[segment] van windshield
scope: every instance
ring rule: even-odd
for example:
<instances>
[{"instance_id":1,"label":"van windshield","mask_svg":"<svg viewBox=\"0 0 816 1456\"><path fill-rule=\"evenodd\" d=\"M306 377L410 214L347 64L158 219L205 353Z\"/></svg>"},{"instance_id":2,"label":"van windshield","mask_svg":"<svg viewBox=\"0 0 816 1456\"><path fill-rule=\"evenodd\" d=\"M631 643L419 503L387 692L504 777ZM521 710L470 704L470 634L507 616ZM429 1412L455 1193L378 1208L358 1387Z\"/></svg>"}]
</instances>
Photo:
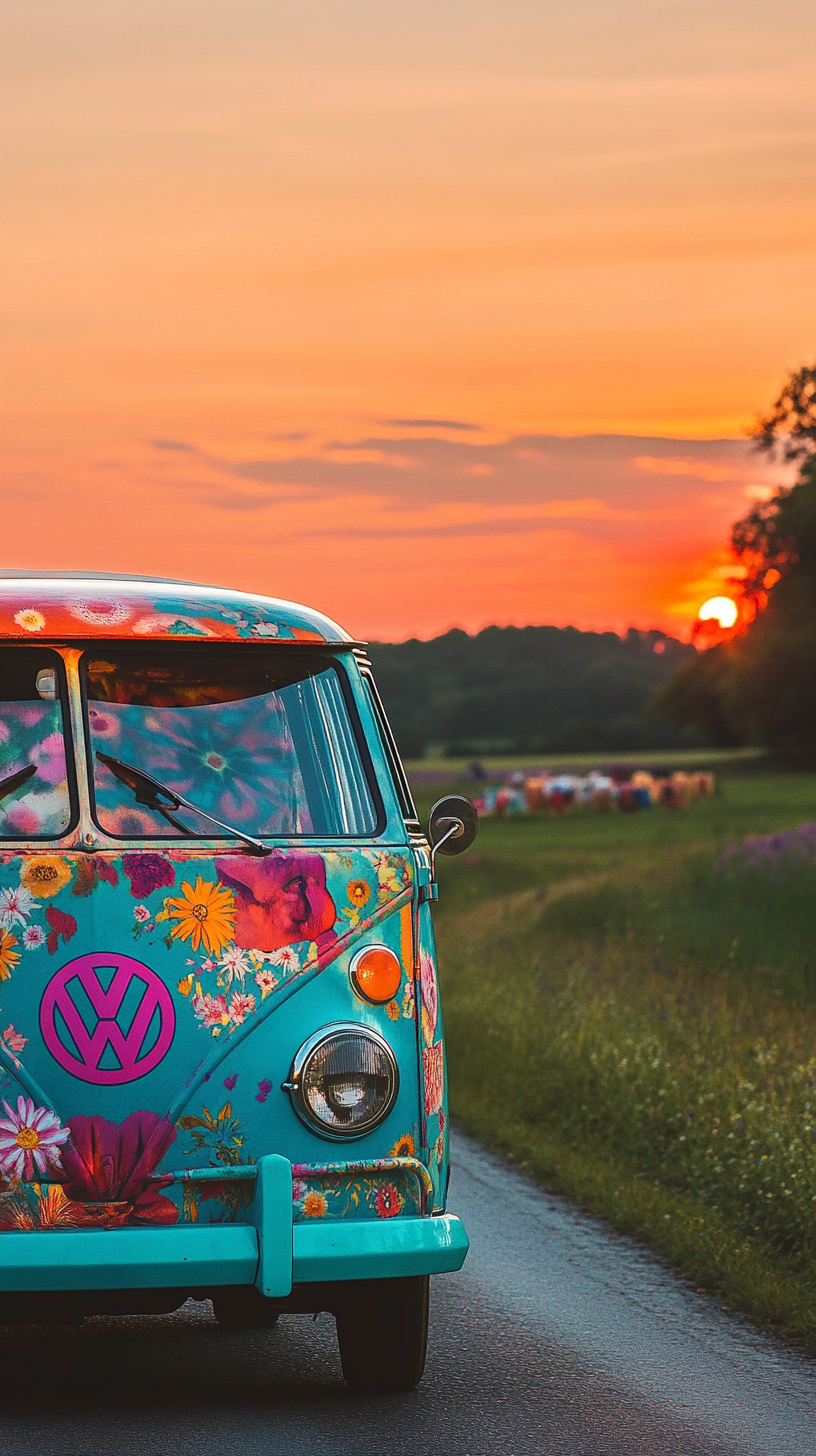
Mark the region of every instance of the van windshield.
<instances>
[{"instance_id":1,"label":"van windshield","mask_svg":"<svg viewBox=\"0 0 816 1456\"><path fill-rule=\"evenodd\" d=\"M377 814L361 757L340 668L329 659L281 648L209 646L202 648L157 645L144 649L85 654L83 675L97 823L107 833L117 837L229 837L229 827L255 837L370 835L376 827ZM204 813L186 807L174 808L171 820L136 796L139 792L108 767L99 754L142 772ZM225 828L218 829L202 815L213 815Z\"/></svg>"},{"instance_id":2,"label":"van windshield","mask_svg":"<svg viewBox=\"0 0 816 1456\"><path fill-rule=\"evenodd\" d=\"M58 838L68 830L72 819L63 718L63 663L57 654L42 648L14 646L0 648L0 839L31 840Z\"/></svg>"}]
</instances>

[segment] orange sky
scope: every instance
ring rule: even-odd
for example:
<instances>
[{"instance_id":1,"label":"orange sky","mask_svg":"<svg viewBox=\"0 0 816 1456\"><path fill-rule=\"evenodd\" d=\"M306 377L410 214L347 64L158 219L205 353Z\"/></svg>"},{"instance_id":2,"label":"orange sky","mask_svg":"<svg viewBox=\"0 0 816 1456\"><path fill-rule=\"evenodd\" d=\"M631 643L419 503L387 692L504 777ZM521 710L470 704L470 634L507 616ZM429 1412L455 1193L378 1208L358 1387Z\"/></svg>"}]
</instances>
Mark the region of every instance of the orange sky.
<instances>
[{"instance_id":1,"label":"orange sky","mask_svg":"<svg viewBox=\"0 0 816 1456\"><path fill-rule=\"evenodd\" d=\"M651 0L421 0L407 8L370 0L6 0L2 30L4 425L0 561L9 566L109 569L193 577L302 599L329 612L360 636L394 637L499 621L658 626L686 634L699 601L721 587L728 525L779 472L749 453L740 435L788 370L816 355L813 6L797 0L774 4Z\"/></svg>"}]
</instances>

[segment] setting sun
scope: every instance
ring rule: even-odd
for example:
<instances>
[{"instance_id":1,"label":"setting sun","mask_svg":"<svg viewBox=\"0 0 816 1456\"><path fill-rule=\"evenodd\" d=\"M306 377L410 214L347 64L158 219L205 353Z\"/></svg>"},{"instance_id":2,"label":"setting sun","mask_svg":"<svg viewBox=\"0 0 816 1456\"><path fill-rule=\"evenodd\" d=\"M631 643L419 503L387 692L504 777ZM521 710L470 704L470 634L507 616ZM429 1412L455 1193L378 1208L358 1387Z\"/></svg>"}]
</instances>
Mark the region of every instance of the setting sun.
<instances>
[{"instance_id":1,"label":"setting sun","mask_svg":"<svg viewBox=\"0 0 816 1456\"><path fill-rule=\"evenodd\" d=\"M698 613L699 621L717 621L721 628L726 629L733 627L737 619L738 613L735 603L729 598L721 596L709 598L700 608Z\"/></svg>"}]
</instances>

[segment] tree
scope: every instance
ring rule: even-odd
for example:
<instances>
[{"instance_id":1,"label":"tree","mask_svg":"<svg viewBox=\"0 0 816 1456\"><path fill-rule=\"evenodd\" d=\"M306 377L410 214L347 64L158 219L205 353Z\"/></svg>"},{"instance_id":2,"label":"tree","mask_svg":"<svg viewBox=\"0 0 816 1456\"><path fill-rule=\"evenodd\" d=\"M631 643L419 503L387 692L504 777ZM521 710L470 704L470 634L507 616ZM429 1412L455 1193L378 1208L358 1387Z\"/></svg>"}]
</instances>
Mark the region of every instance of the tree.
<instances>
[{"instance_id":1,"label":"tree","mask_svg":"<svg viewBox=\"0 0 816 1456\"><path fill-rule=\"evenodd\" d=\"M780 487L769 501L757 504L732 528L731 545L745 572L741 593L756 614L750 624L726 643L722 643L683 665L655 696L652 709L679 726L694 727L713 742L750 741L792 753L816 754L816 366L792 372L767 418L761 419L752 434L758 448L771 454L780 447L785 460L800 460L799 480L791 487Z\"/></svg>"}]
</instances>

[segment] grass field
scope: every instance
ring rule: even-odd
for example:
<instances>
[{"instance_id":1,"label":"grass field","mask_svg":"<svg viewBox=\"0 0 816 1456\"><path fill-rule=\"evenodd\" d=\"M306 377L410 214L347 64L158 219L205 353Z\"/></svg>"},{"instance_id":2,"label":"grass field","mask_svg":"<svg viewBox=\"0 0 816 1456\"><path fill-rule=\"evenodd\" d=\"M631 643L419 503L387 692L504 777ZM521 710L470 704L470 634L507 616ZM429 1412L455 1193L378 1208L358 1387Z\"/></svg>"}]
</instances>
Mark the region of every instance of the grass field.
<instances>
[{"instance_id":1,"label":"grass field","mask_svg":"<svg viewBox=\"0 0 816 1456\"><path fill-rule=\"evenodd\" d=\"M571 769L587 772L603 763L635 764L646 768L660 766L672 769L716 768L762 760L766 750L750 748L657 750L638 751L634 753L597 751L566 754L543 754L480 756L479 760L487 776L509 770L544 765L556 771ZM443 774L451 781L465 780L468 766L473 759L427 756L421 759L406 760L406 771L420 784L424 775Z\"/></svg>"},{"instance_id":2,"label":"grass field","mask_svg":"<svg viewBox=\"0 0 816 1456\"><path fill-rule=\"evenodd\" d=\"M663 1253L694 1282L816 1351L816 866L776 859L759 868L721 855L728 844L816 819L816 774L768 774L755 770L722 778L718 796L677 812L655 809L631 816L590 814L485 820L471 855L439 862L440 898L436 916L448 1041L452 1114L460 1123L540 1179ZM439 796L438 785L419 790L422 799Z\"/></svg>"}]
</instances>

